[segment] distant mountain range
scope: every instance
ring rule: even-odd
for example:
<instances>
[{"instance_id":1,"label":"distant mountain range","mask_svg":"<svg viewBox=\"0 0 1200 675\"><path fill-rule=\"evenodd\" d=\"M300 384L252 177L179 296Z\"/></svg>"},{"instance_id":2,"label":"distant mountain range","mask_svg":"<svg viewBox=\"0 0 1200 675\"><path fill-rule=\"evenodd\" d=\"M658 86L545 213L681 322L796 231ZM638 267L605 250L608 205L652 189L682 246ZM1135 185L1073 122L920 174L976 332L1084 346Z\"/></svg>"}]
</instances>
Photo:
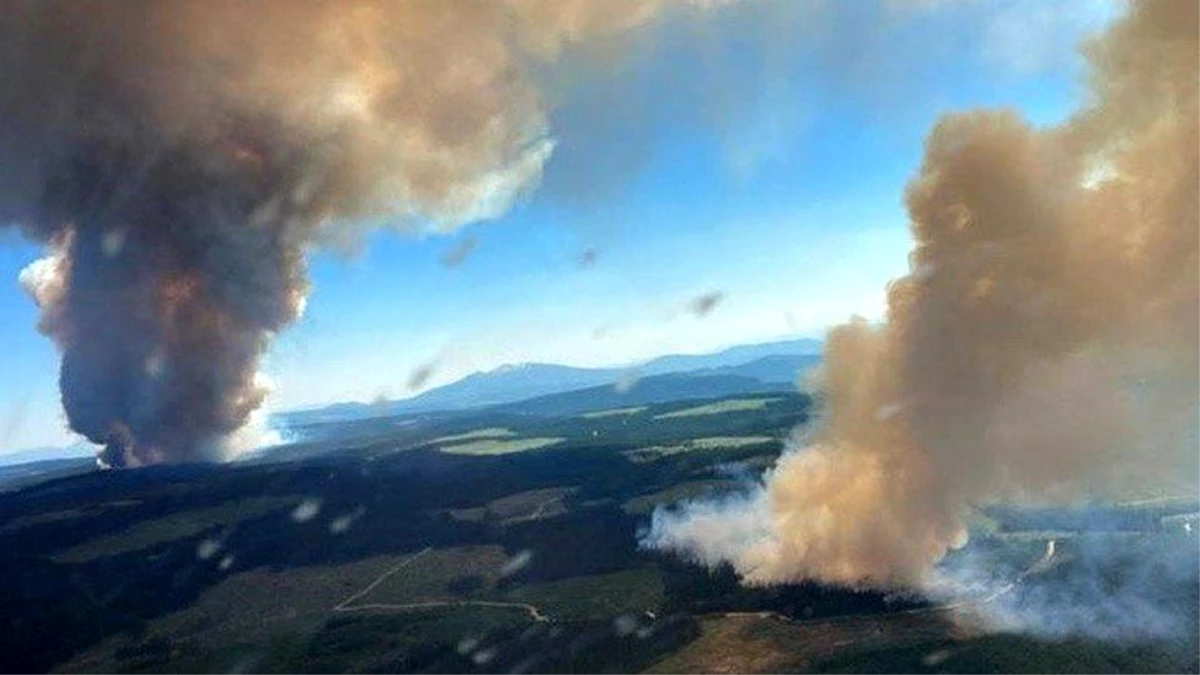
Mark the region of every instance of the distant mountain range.
<instances>
[{"instance_id":1,"label":"distant mountain range","mask_svg":"<svg viewBox=\"0 0 1200 675\"><path fill-rule=\"evenodd\" d=\"M429 390L413 398L383 403L340 403L313 410L285 413L277 416L287 424L298 425L372 417L501 406L511 410L555 409L557 414L596 408L580 408L582 401L611 398L615 404L640 404L685 398L776 390L795 384L801 373L819 362L822 343L811 338L767 343L737 346L712 354L663 356L630 368L583 368L553 364L535 363L502 366L491 371L475 373L449 384ZM578 402L547 402L546 397L576 392ZM657 379L668 375L675 376L664 380Z\"/></svg>"},{"instance_id":2,"label":"distant mountain range","mask_svg":"<svg viewBox=\"0 0 1200 675\"><path fill-rule=\"evenodd\" d=\"M288 427L387 416L487 408L526 414L568 415L610 407L628 406L679 400L784 390L795 385L802 373L819 364L822 344L819 340L800 339L731 347L716 353L696 355L666 355L629 368L586 368L540 363L506 365L487 372L476 373L408 399L383 403L339 403L315 409L277 414L274 418ZM50 460L94 458L95 449L84 443L65 448L39 448L0 455L0 467L12 467Z\"/></svg>"},{"instance_id":3,"label":"distant mountain range","mask_svg":"<svg viewBox=\"0 0 1200 675\"><path fill-rule=\"evenodd\" d=\"M792 388L792 382L768 381L735 374L705 374L703 370L685 373L672 373L647 377L625 386L617 387L609 384L553 394L496 406L490 409L500 412L550 416L574 416L589 412L692 399L704 399L733 395L775 392Z\"/></svg>"}]
</instances>

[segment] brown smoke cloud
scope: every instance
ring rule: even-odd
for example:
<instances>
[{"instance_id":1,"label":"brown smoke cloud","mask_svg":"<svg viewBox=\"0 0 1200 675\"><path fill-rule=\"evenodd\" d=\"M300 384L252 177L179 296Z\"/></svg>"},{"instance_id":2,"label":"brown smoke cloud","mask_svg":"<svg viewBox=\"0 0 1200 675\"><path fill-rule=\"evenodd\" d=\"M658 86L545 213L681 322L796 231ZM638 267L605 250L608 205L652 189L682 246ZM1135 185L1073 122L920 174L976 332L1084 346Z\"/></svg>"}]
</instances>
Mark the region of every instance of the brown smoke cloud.
<instances>
[{"instance_id":1,"label":"brown smoke cloud","mask_svg":"<svg viewBox=\"0 0 1200 675\"><path fill-rule=\"evenodd\" d=\"M1091 65L1091 100L1060 127L1034 129L1013 111L978 111L944 117L928 137L924 161L905 195L915 241L910 274L890 285L887 321L880 326L855 321L829 334L823 386L825 415L812 444L785 454L759 494L746 501L693 505L680 512L658 512L645 543L709 562L730 561L747 581L758 583L811 579L854 586L894 587L928 582L935 563L967 539L966 523L972 507L999 499L1046 501L1086 498L1146 486L1195 494L1198 466L1196 430L1200 312L1200 150L1198 146L1198 8L1193 0L1153 0L1131 4L1129 14L1084 49Z\"/></svg>"},{"instance_id":2,"label":"brown smoke cloud","mask_svg":"<svg viewBox=\"0 0 1200 675\"><path fill-rule=\"evenodd\" d=\"M553 145L547 129L547 106L534 75L569 49L647 24L665 7L655 0L465 2L378 0L146 0L33 0L7 3L0 19L0 217L52 251L22 276L42 310L41 327L62 349L61 392L71 428L105 448L100 459L109 466L217 458L230 435L243 426L268 393L255 373L270 338L300 316L308 288L304 253L313 244L353 240L354 222L384 222L438 230L497 216L537 183Z\"/></svg>"}]
</instances>

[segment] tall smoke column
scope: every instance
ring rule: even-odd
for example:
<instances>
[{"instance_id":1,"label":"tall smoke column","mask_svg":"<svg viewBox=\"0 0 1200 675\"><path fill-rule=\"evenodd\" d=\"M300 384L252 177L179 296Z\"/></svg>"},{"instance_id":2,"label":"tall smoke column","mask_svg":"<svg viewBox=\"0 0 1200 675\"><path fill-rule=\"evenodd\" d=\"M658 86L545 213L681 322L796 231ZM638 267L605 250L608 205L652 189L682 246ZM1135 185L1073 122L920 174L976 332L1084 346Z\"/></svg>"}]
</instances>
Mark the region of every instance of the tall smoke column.
<instances>
[{"instance_id":1,"label":"tall smoke column","mask_svg":"<svg viewBox=\"0 0 1200 675\"><path fill-rule=\"evenodd\" d=\"M639 27L663 9L655 0L465 2L378 0L115 0L32 0L6 3L0 26L0 222L14 223L53 253L26 270L22 279L42 308L41 327L62 349L61 394L71 428L104 447L100 460L114 466L219 457L230 434L241 427L267 394L255 374L270 337L300 316L307 290L304 254L313 243L354 239L346 223L388 220L424 227L445 228L498 215L537 183L553 144L547 133L545 104L532 74L572 45Z\"/></svg>"},{"instance_id":2,"label":"tall smoke column","mask_svg":"<svg viewBox=\"0 0 1200 675\"><path fill-rule=\"evenodd\" d=\"M996 499L1057 500L1097 496L1110 489L1165 485L1196 493L1200 219L1198 156L1198 7L1194 0L1149 0L1130 4L1130 13L1085 49L1092 68L1091 97L1085 108L1059 127L1036 130L1009 111L978 111L944 117L927 140L925 159L906 194L916 246L909 275L889 287L887 323L877 326L857 321L829 334L824 385L825 415L813 445L786 453L759 493L745 501L692 504L681 511L658 511L644 542L712 564L729 560L750 584L810 579L854 586L892 587L927 583L937 560L967 539L966 521L973 506Z\"/></svg>"}]
</instances>

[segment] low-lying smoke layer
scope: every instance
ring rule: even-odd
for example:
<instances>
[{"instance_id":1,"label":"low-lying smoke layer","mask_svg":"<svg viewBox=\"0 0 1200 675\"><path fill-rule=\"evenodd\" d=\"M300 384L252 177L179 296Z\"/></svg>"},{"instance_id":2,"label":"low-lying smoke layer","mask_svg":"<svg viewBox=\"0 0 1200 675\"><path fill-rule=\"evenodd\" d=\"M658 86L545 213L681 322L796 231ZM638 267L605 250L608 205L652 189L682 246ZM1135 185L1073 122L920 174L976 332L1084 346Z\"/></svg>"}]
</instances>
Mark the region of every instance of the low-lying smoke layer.
<instances>
[{"instance_id":1,"label":"low-lying smoke layer","mask_svg":"<svg viewBox=\"0 0 1200 675\"><path fill-rule=\"evenodd\" d=\"M1060 126L1038 130L1010 111L978 111L944 117L929 136L922 166L907 188L907 202L915 243L909 275L891 284L886 324L855 322L836 329L829 336L824 377L824 418L813 444L786 453L755 498L724 504L694 504L680 511L657 513L645 543L714 564L728 560L751 584L810 579L855 586L892 587L924 583L946 551L965 543L971 507L996 499L1054 500L1098 496L1113 488L1152 486L1196 492L1200 248L1197 4L1191 0L1153 0L1131 4L1129 14L1085 48L1092 74L1090 99L1082 110Z\"/></svg>"},{"instance_id":2,"label":"low-lying smoke layer","mask_svg":"<svg viewBox=\"0 0 1200 675\"><path fill-rule=\"evenodd\" d=\"M16 223L30 238L48 244L53 254L28 269L22 279L43 310L41 327L63 350L60 386L71 428L104 447L101 460L112 466L218 457L231 433L243 426L267 393L255 373L269 338L300 316L307 288L304 253L315 242L354 240L347 222L389 222L441 229L498 215L538 181L553 145L546 128L546 106L533 74L573 45L648 24L663 8L654 0L540 2L536 0L457 3L436 1L192 0L32 0L6 4L0 22L0 222Z\"/></svg>"}]
</instances>

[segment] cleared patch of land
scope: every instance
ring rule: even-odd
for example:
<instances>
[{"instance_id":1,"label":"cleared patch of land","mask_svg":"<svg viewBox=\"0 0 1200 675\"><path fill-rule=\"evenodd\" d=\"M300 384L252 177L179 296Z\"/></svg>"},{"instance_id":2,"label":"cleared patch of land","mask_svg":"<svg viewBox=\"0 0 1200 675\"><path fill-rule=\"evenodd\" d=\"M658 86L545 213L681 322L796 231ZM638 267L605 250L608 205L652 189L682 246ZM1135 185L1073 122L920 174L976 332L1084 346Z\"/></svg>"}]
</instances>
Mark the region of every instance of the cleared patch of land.
<instances>
[{"instance_id":1,"label":"cleared patch of land","mask_svg":"<svg viewBox=\"0 0 1200 675\"><path fill-rule=\"evenodd\" d=\"M469 432L442 437L431 442L443 444L482 439L498 439L511 437L516 434L511 430L503 427L490 427Z\"/></svg>"},{"instance_id":2,"label":"cleared patch of land","mask_svg":"<svg viewBox=\"0 0 1200 675\"><path fill-rule=\"evenodd\" d=\"M869 615L810 622L789 622L769 615L729 613L703 619L701 637L652 666L647 672L658 673L760 673L810 671L815 665L842 653L875 648L903 646L959 637L961 629L953 622L936 615L898 614Z\"/></svg>"},{"instance_id":3,"label":"cleared patch of land","mask_svg":"<svg viewBox=\"0 0 1200 675\"><path fill-rule=\"evenodd\" d=\"M499 545L457 547L444 549L431 549L407 561L399 572L388 577L354 601L354 605L397 605L422 602L455 600L489 593L501 577L509 557Z\"/></svg>"},{"instance_id":4,"label":"cleared patch of land","mask_svg":"<svg viewBox=\"0 0 1200 675\"><path fill-rule=\"evenodd\" d=\"M748 411L759 410L771 403L782 399L778 397L771 397L767 398L759 398L726 400L676 411L655 416L655 419L667 419Z\"/></svg>"},{"instance_id":5,"label":"cleared patch of land","mask_svg":"<svg viewBox=\"0 0 1200 675\"><path fill-rule=\"evenodd\" d=\"M499 521L501 525L553 517L567 512L566 498L577 491L577 487L556 487L521 492L496 499L483 506L461 509L452 509L448 512L454 518L461 521L477 522L485 519Z\"/></svg>"},{"instance_id":6,"label":"cleared patch of land","mask_svg":"<svg viewBox=\"0 0 1200 675\"><path fill-rule=\"evenodd\" d=\"M673 504L681 501L706 497L710 497L737 489L741 485L738 481L726 480L705 480L684 482L656 492L636 497L628 500L622 504L622 510L629 514L645 515L653 512L657 507Z\"/></svg>"},{"instance_id":7,"label":"cleared patch of land","mask_svg":"<svg viewBox=\"0 0 1200 675\"><path fill-rule=\"evenodd\" d=\"M488 504L488 512L506 523L532 520L559 515L566 512L565 499L579 489L575 487L557 487L523 492L497 499Z\"/></svg>"},{"instance_id":8,"label":"cleared patch of land","mask_svg":"<svg viewBox=\"0 0 1200 675\"><path fill-rule=\"evenodd\" d=\"M658 612L662 606L665 593L664 584L657 570L649 567L598 575L582 576L556 581L522 586L507 593L505 597L510 600L535 605L555 620L584 620L628 614L641 616L646 612Z\"/></svg>"},{"instance_id":9,"label":"cleared patch of land","mask_svg":"<svg viewBox=\"0 0 1200 675\"><path fill-rule=\"evenodd\" d=\"M776 442L775 438L768 436L714 436L688 440L677 444L652 446L626 451L622 454L635 463L649 462L676 454L698 451L729 449L734 449L759 445L764 445Z\"/></svg>"},{"instance_id":10,"label":"cleared patch of land","mask_svg":"<svg viewBox=\"0 0 1200 675\"><path fill-rule=\"evenodd\" d=\"M564 438L558 437L556 438L532 438L505 440L495 439L483 439L462 443L441 446L439 451L450 454L473 455L497 455L517 453L549 447L564 442Z\"/></svg>"},{"instance_id":11,"label":"cleared patch of land","mask_svg":"<svg viewBox=\"0 0 1200 675\"><path fill-rule=\"evenodd\" d=\"M185 664L194 659L201 660L193 672L229 672L235 663L207 661L217 654L234 654L230 646L246 645L259 656L281 641L301 644L318 632L331 615L331 608L387 571L413 555L412 551L394 555L371 557L348 564L271 570L263 568L234 573L205 591L185 609L148 621L144 631L121 632L108 637L90 649L59 666L58 670L68 672L128 672L136 669L131 662L146 657L146 646L166 642L171 645L172 663ZM149 664L144 670L161 672L177 668L164 668L162 664Z\"/></svg>"},{"instance_id":12,"label":"cleared patch of land","mask_svg":"<svg viewBox=\"0 0 1200 675\"><path fill-rule=\"evenodd\" d=\"M451 509L447 512L456 520L468 522L479 522L488 516L488 510L485 505L480 507L473 507L461 509Z\"/></svg>"},{"instance_id":13,"label":"cleared patch of land","mask_svg":"<svg viewBox=\"0 0 1200 675\"><path fill-rule=\"evenodd\" d=\"M451 608L474 607L520 611L536 622L546 622L550 619L531 603L491 599L495 593L497 583L511 568L510 560L498 546L456 548L441 550L426 548L394 566L333 608L333 612L404 612ZM378 601L377 596L390 597L400 593L400 600ZM432 561L423 565L418 562L427 557ZM382 591L375 590L385 586L389 587Z\"/></svg>"},{"instance_id":14,"label":"cleared patch of land","mask_svg":"<svg viewBox=\"0 0 1200 675\"><path fill-rule=\"evenodd\" d=\"M618 416L633 415L647 410L649 406L637 406L631 407L603 410L582 414L582 418L589 419L595 419Z\"/></svg>"}]
</instances>

